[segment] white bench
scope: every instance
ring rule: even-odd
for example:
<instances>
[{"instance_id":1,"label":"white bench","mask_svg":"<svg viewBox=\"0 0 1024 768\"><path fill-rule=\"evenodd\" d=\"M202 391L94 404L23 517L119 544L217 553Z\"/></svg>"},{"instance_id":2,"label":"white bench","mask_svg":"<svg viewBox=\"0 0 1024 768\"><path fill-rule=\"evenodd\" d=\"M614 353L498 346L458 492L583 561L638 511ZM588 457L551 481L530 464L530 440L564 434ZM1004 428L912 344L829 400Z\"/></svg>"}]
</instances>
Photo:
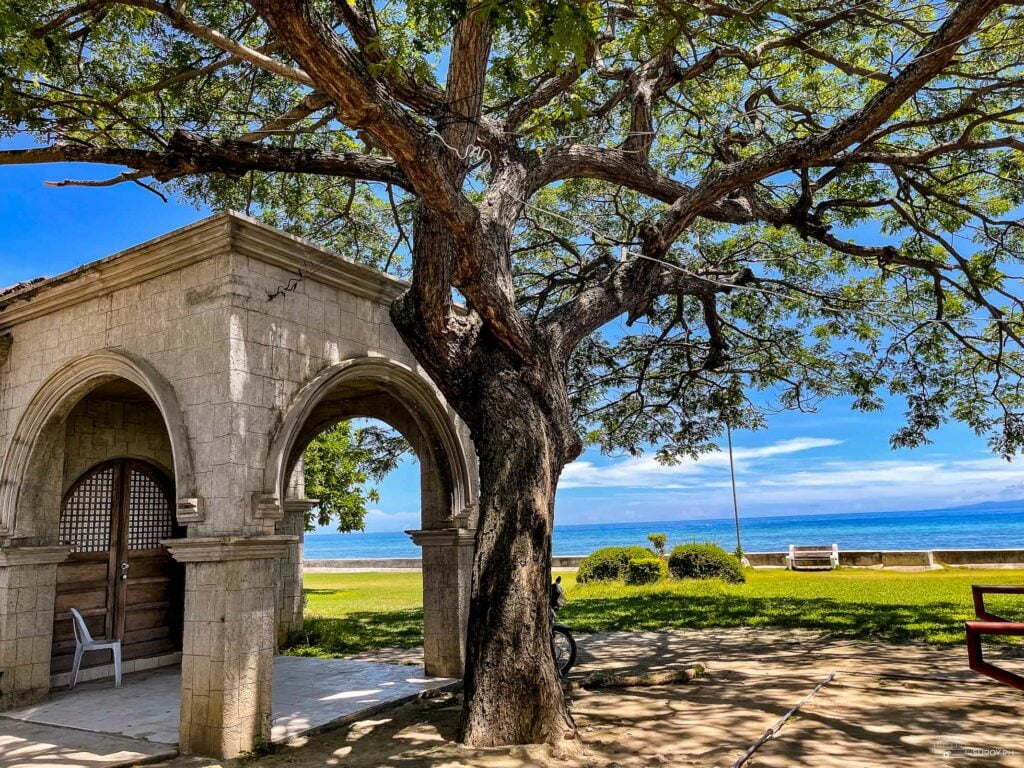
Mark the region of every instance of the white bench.
<instances>
[{"instance_id":1,"label":"white bench","mask_svg":"<svg viewBox=\"0 0 1024 768\"><path fill-rule=\"evenodd\" d=\"M787 560L787 566L790 570L807 569L833 569L839 566L838 545L834 543L830 545L820 545L804 546L790 545Z\"/></svg>"}]
</instances>

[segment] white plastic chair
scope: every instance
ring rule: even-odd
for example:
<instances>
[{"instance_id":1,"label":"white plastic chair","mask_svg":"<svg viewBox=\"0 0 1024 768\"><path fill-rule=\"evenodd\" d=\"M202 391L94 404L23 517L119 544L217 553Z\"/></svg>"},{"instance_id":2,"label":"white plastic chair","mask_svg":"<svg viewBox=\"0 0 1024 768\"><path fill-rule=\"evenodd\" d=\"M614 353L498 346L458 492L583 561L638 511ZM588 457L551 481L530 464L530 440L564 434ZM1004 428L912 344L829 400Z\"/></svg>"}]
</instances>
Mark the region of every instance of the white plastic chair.
<instances>
[{"instance_id":1,"label":"white plastic chair","mask_svg":"<svg viewBox=\"0 0 1024 768\"><path fill-rule=\"evenodd\" d=\"M121 665L121 641L114 641L96 640L92 637L82 616L77 609L71 608L76 645L72 671L72 678L70 688L74 689L76 684L82 658L85 652L89 651L110 649L112 653L115 672L115 687L121 687L122 676Z\"/></svg>"}]
</instances>

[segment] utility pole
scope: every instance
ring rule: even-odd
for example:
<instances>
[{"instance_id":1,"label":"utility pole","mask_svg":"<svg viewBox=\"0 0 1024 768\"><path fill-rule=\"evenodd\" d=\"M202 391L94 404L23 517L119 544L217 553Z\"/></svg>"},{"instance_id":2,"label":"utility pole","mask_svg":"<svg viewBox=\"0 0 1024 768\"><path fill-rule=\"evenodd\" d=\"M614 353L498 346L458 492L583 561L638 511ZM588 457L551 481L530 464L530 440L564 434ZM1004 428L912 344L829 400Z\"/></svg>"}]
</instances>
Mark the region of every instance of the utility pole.
<instances>
[{"instance_id":1,"label":"utility pole","mask_svg":"<svg viewBox=\"0 0 1024 768\"><path fill-rule=\"evenodd\" d=\"M742 558L742 552L739 516L738 501L731 432L731 427L728 421L726 421L727 438L733 502L736 534L736 554L738 558Z\"/></svg>"}]
</instances>

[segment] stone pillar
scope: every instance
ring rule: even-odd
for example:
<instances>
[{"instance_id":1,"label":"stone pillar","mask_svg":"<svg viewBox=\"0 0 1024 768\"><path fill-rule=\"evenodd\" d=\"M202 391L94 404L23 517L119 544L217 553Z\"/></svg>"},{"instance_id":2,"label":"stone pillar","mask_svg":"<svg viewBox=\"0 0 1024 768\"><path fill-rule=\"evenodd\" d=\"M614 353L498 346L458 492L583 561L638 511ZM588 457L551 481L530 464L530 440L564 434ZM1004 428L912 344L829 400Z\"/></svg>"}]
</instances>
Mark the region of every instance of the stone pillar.
<instances>
[{"instance_id":1,"label":"stone pillar","mask_svg":"<svg viewBox=\"0 0 1024 768\"><path fill-rule=\"evenodd\" d=\"M475 537L475 530L449 528L436 530L406 531L422 550L423 595L424 613L424 661L426 674L430 676L461 678L464 672L465 650Z\"/></svg>"},{"instance_id":2,"label":"stone pillar","mask_svg":"<svg viewBox=\"0 0 1024 768\"><path fill-rule=\"evenodd\" d=\"M0 548L0 671L0 710L36 703L45 699L50 687L50 666L57 566L71 553L69 547L18 547Z\"/></svg>"},{"instance_id":3,"label":"stone pillar","mask_svg":"<svg viewBox=\"0 0 1024 768\"><path fill-rule=\"evenodd\" d=\"M303 545L306 513L318 503L314 500L304 499L290 499L284 502L284 515L277 525L278 533L294 537L294 541L288 545L287 553L281 558L278 591L277 638L278 648L284 646L292 633L301 631L303 624L304 597L303 592Z\"/></svg>"},{"instance_id":4,"label":"stone pillar","mask_svg":"<svg viewBox=\"0 0 1024 768\"><path fill-rule=\"evenodd\" d=\"M174 558L186 564L180 736L180 752L232 759L270 739L272 666L275 640L276 564L293 540L288 536L177 539L163 542Z\"/></svg>"}]
</instances>

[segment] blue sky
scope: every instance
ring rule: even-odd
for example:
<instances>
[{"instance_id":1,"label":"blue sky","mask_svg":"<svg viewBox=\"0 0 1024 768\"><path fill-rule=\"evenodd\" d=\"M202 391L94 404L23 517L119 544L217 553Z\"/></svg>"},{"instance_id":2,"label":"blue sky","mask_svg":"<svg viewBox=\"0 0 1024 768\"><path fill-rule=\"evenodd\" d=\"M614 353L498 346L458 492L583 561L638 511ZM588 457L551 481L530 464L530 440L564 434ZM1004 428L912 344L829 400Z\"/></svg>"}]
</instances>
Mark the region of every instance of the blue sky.
<instances>
[{"instance_id":1,"label":"blue sky","mask_svg":"<svg viewBox=\"0 0 1024 768\"><path fill-rule=\"evenodd\" d=\"M756 433L740 432L734 435L741 511L744 515L766 515L914 509L964 505L985 501L1024 498L1024 471L1019 462L1010 464L990 454L983 440L958 423L946 425L934 434L934 444L915 450L891 451L887 439L902 419L900 403L894 402L881 414L852 413L846 400L825 402L817 414L785 413L769 418L769 428ZM114 168L54 165L0 168L0 286L42 275L52 275L107 255L201 218L206 212L172 202L165 204L150 192L131 184L102 189L46 188L43 181L67 178L106 178L117 172ZM589 450L565 471L559 492L556 521L561 524L707 518L732 514L726 455L713 454L672 467L659 466L651 457L604 456ZM418 527L418 466L410 459L383 482L381 504L367 517L367 530L380 531Z\"/></svg>"}]
</instances>

